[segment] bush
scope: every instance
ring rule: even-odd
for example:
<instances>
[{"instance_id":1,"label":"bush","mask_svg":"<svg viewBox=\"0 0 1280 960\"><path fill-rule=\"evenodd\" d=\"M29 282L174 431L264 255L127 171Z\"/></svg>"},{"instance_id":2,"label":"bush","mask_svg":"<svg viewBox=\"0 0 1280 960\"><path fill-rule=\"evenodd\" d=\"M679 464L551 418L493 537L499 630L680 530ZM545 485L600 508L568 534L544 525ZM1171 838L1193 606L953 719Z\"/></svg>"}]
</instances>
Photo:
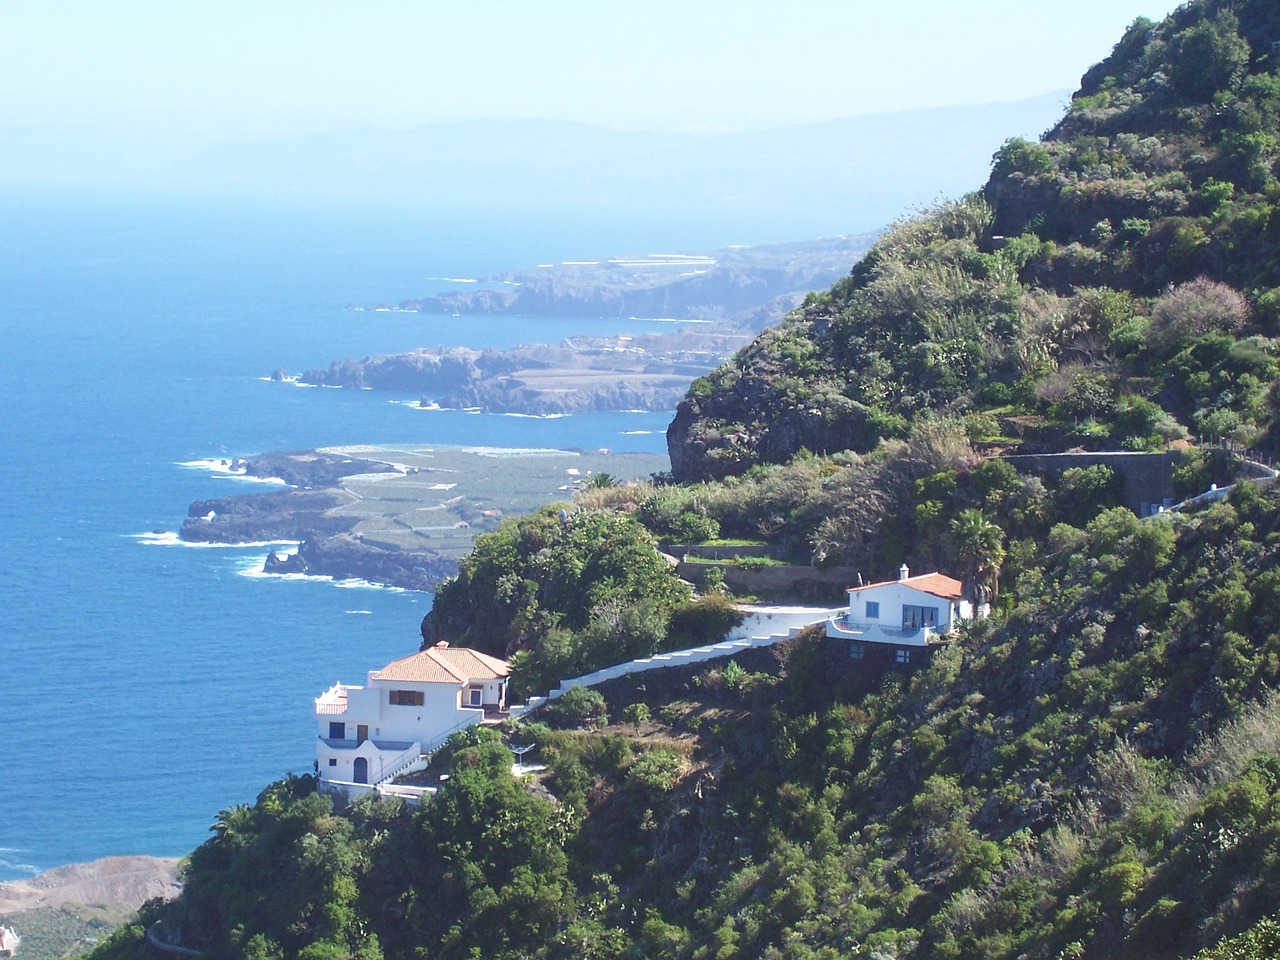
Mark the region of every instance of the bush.
<instances>
[{"instance_id":1,"label":"bush","mask_svg":"<svg viewBox=\"0 0 1280 960\"><path fill-rule=\"evenodd\" d=\"M554 718L584 726L602 726L606 724L608 711L606 699L598 690L584 686L575 686L548 706L547 710Z\"/></svg>"},{"instance_id":2,"label":"bush","mask_svg":"<svg viewBox=\"0 0 1280 960\"><path fill-rule=\"evenodd\" d=\"M668 648L678 648L713 643L721 639L743 621L744 617L727 596L719 592L708 592L698 599L678 607L672 614L668 627Z\"/></svg>"}]
</instances>

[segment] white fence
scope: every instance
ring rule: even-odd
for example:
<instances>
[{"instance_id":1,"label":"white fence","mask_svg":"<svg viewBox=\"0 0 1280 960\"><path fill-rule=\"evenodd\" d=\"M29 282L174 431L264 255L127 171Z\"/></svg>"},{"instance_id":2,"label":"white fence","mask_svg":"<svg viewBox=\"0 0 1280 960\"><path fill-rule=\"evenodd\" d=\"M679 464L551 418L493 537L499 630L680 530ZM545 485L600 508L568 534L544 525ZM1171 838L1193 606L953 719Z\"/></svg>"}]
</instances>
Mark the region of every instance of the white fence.
<instances>
[{"instance_id":1,"label":"white fence","mask_svg":"<svg viewBox=\"0 0 1280 960\"><path fill-rule=\"evenodd\" d=\"M729 656L744 650L770 646L793 637L806 627L825 622L832 616L847 612L847 608L826 608L769 606L739 608L748 616L722 641L709 645L654 655L611 666L586 675L564 680L545 697L533 697L524 705L512 707L510 713L513 719L525 716L577 686L592 686L627 675L662 668L684 666Z\"/></svg>"}]
</instances>

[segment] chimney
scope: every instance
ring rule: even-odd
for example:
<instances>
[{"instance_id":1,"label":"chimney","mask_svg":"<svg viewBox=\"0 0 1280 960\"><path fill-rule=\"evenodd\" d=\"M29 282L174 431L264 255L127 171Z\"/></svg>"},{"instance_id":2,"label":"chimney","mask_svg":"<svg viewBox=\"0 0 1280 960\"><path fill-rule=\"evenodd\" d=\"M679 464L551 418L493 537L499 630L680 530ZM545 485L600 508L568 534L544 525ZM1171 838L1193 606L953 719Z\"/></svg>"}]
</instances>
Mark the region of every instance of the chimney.
<instances>
[{"instance_id":1,"label":"chimney","mask_svg":"<svg viewBox=\"0 0 1280 960\"><path fill-rule=\"evenodd\" d=\"M909 578L910 574L909 568L905 562L899 567L899 580L903 581Z\"/></svg>"}]
</instances>

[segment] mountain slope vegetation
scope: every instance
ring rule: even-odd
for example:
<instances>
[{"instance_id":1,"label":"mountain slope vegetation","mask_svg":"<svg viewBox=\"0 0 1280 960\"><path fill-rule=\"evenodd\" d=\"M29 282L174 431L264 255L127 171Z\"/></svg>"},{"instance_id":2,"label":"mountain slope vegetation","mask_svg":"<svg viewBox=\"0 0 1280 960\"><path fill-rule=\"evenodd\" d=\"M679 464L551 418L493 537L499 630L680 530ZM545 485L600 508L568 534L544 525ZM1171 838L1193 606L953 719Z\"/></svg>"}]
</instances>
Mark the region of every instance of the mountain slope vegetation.
<instances>
[{"instance_id":1,"label":"mountain slope vegetation","mask_svg":"<svg viewBox=\"0 0 1280 960\"><path fill-rule=\"evenodd\" d=\"M208 840L187 859L183 897L151 906L94 955L100 960L141 956L148 923L215 959L540 957L834 960L838 957L1121 960L1272 955L1280 894L1280 491L1244 481L1206 508L1140 519L1123 505L1111 470L1083 467L1047 483L983 452L1097 447L1153 452L1203 435L1275 450L1277 284L1280 12L1263 0L1199 0L1157 24L1139 21L1085 78L1068 115L1042 143L1007 142L984 190L896 225L851 274L692 388L670 432L675 483L589 490L570 508L509 521L484 540L440 596L423 632L510 652L537 678L665 643L692 602L658 555L654 537L757 536L798 557L853 562L870 570L949 559L998 596L993 617L970 624L917 670L868 669L820 631L722 663L656 671L573 692L506 737L535 746L544 771L516 779L499 731L457 735L433 761L440 793L416 809L369 797L339 816L305 776L266 787L255 804L222 810ZM1188 493L1232 478L1232 457L1192 447L1172 479Z\"/></svg>"},{"instance_id":2,"label":"mountain slope vegetation","mask_svg":"<svg viewBox=\"0 0 1280 960\"><path fill-rule=\"evenodd\" d=\"M1040 143L1011 139L999 151L983 190L897 223L842 283L819 295L690 390L668 434L674 474L684 480L726 477L801 452L869 451L931 412L964 417L974 437L1037 450L1113 446L1147 450L1186 436L1214 436L1274 448L1276 342L1280 321L1280 179L1280 83L1276 12L1267 3L1190 3L1159 26L1139 19L1106 61L1089 71L1066 116Z\"/></svg>"}]
</instances>

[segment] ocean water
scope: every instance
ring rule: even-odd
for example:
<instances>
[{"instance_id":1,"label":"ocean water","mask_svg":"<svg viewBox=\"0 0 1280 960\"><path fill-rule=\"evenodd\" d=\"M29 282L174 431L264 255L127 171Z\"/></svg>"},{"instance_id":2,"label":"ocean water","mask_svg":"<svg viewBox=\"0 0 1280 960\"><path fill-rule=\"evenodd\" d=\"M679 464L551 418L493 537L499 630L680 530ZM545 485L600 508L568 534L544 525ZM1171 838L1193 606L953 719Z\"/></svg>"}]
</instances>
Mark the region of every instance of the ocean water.
<instances>
[{"instance_id":1,"label":"ocean water","mask_svg":"<svg viewBox=\"0 0 1280 960\"><path fill-rule=\"evenodd\" d=\"M264 785L288 772L307 772L313 759L311 700L336 680L359 682L367 670L414 650L430 595L243 575L259 567L266 549L156 546L143 535L158 529L177 530L190 501L252 487L179 464L203 458L361 442L414 442L662 450L670 411L535 419L417 411L382 393L298 388L261 379L278 366L294 371L350 356L438 345L505 345L617 330L619 325L581 320L428 318L411 314L347 312L344 303L392 302L430 292L452 278L584 255L702 248L765 238L726 235L718 225L597 211L589 218L531 207L517 211L308 209L304 204L203 204L168 198L37 195L0 201L0 338L5 369L0 385L2 526L7 572L0 609L0 881L63 864L123 853L181 856L201 842L219 809L253 799Z\"/></svg>"}]
</instances>

